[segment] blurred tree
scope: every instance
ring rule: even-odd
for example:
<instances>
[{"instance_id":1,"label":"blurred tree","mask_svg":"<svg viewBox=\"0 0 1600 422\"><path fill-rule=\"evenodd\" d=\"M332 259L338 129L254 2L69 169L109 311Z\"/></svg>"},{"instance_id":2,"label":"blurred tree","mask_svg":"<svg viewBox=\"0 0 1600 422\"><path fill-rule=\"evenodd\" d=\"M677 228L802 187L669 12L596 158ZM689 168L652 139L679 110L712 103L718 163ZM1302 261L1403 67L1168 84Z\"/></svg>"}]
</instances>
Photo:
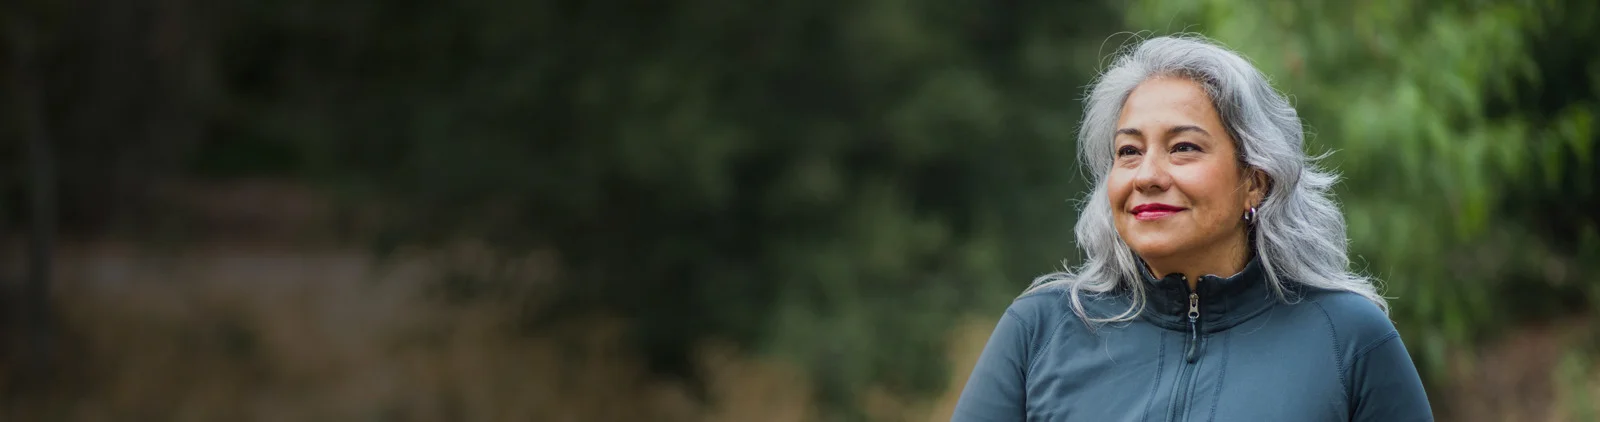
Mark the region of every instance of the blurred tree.
<instances>
[{"instance_id":1,"label":"blurred tree","mask_svg":"<svg viewBox=\"0 0 1600 422\"><path fill-rule=\"evenodd\" d=\"M1600 304L1600 285L1581 276L1600 265L1599 206L1595 119L1600 111L1600 60L1591 52L1600 35L1591 23L1600 18L1600 7L1588 1L1372 2L1263 3L1227 0L1196 2L1145 0L1129 10L1130 25L1147 29L1183 23L1245 54L1291 95L1314 137L1309 149L1337 151L1325 162L1347 176L1341 190L1357 263L1387 281L1387 295L1394 297L1394 314L1428 374L1441 381L1446 352L1485 338L1522 319L1546 317Z\"/></svg>"},{"instance_id":2,"label":"blurred tree","mask_svg":"<svg viewBox=\"0 0 1600 422\"><path fill-rule=\"evenodd\" d=\"M148 234L173 225L172 217L156 209L156 196L173 181L189 174L181 163L207 131L213 110L223 110L216 92L211 40L221 11L208 2L172 1L149 3L92 0L48 1L22 1L4 10L7 43L24 39L34 46L29 65L35 74L29 88L39 96L35 109L10 109L6 129L24 140L29 112L37 117L40 131L48 134L55 153L59 206L56 214L63 230L85 233L105 231ZM18 185L5 185L3 195L15 198L21 193ZM13 89L3 93L9 98L21 98L27 91ZM0 154L13 153L26 157L21 148L14 151L0 149ZM18 28L26 26L31 34L23 35ZM6 107L17 107L18 101L10 100Z\"/></svg>"},{"instance_id":3,"label":"blurred tree","mask_svg":"<svg viewBox=\"0 0 1600 422\"><path fill-rule=\"evenodd\" d=\"M545 318L606 309L634 320L634 338L660 371L688 376L693 345L706 337L721 337L806 364L827 403L846 410L870 383L906 394L941 390L944 330L975 306L990 315L1068 251L1075 176L1072 143L1078 97L1100 54L1100 39L1115 30L1115 11L1096 2L880 2L787 1L760 5L702 1L672 3L610 1L399 3L246 2L221 46L224 81L233 108L219 120L216 151L250 149L284 150L285 169L385 204L390 246L468 237L490 239L510 257L534 248L559 253L564 277L557 292L534 305Z\"/></svg>"},{"instance_id":4,"label":"blurred tree","mask_svg":"<svg viewBox=\"0 0 1600 422\"><path fill-rule=\"evenodd\" d=\"M184 0L150 3L85 0L63 2L23 0L0 10L0 37L4 37L1 72L6 89L0 95L0 130L10 142L0 145L0 161L8 163L0 173L0 234L27 232L26 262L16 266L4 261L0 267L23 267L24 279L14 293L9 282L1 287L9 319L0 324L20 328L6 331L15 363L24 368L15 385L37 389L51 381L53 360L58 358L51 289L57 238L101 231L155 231L173 221L150 208L161 185L184 174L179 163L209 117L203 111L211 75L204 65L209 20L198 18L215 11Z\"/></svg>"},{"instance_id":5,"label":"blurred tree","mask_svg":"<svg viewBox=\"0 0 1600 422\"><path fill-rule=\"evenodd\" d=\"M9 321L0 321L0 327L15 324L5 331L10 349L4 351L21 366L14 384L0 386L9 388L33 385L49 385L54 371L54 321L50 297L57 215L55 155L52 140L44 125L43 100L38 88L39 34L31 22L7 21L7 49L10 53L7 89L12 92L10 108L18 134L25 146L16 167L26 169L26 201L27 241L23 280L15 296L0 293L0 300L8 312ZM10 293L7 288L0 287L1 293Z\"/></svg>"}]
</instances>

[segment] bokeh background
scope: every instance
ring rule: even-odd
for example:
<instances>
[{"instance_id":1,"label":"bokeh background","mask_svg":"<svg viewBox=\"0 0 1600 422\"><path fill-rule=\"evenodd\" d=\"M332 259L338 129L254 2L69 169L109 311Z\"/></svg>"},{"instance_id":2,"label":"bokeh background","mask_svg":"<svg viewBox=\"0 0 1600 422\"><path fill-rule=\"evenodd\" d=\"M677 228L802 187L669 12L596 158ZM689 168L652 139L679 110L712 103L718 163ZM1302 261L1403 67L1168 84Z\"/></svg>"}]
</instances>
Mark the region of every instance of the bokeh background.
<instances>
[{"instance_id":1,"label":"bokeh background","mask_svg":"<svg viewBox=\"0 0 1600 422\"><path fill-rule=\"evenodd\" d=\"M1356 267L1381 278L1441 421L1592 421L1600 401L1600 234L1600 127L1600 8L1595 1L969 1L957 0L593 1L15 0L0 8L0 308L0 420L171 420L657 420L770 421L945 420L996 318L1033 277L1079 261L1070 230L1085 183L1074 159L1075 129L1086 86L1114 52L1150 35L1204 33L1245 54L1294 100L1312 135L1306 149L1346 175L1339 188Z\"/></svg>"}]
</instances>

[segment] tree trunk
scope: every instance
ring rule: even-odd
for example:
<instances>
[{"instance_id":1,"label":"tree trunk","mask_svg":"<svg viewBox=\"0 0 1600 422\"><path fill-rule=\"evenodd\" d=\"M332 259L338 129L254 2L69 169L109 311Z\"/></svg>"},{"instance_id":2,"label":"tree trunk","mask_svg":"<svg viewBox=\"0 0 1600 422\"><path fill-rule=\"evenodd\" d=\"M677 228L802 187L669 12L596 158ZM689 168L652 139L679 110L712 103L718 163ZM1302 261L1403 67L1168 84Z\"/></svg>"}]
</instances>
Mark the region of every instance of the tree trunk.
<instances>
[{"instance_id":1,"label":"tree trunk","mask_svg":"<svg viewBox=\"0 0 1600 422\"><path fill-rule=\"evenodd\" d=\"M28 22L14 20L9 24L12 58L11 85L20 133L26 145L20 166L28 170L28 211L29 218L26 276L17 302L19 336L13 344L21 346L17 351L19 384L23 389L38 389L50 384L54 370L54 336L50 290L52 274L52 260L56 229L56 178L53 148L46 129L43 104L37 70L37 34Z\"/></svg>"}]
</instances>

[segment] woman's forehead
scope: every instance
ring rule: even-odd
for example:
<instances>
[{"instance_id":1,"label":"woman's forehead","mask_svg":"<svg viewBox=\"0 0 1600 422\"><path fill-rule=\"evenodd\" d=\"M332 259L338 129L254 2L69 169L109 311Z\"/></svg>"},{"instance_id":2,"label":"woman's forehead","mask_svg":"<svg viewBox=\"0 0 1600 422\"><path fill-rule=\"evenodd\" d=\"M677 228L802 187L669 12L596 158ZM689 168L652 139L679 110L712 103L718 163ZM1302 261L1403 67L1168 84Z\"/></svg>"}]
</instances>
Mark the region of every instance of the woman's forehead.
<instances>
[{"instance_id":1,"label":"woman's forehead","mask_svg":"<svg viewBox=\"0 0 1600 422\"><path fill-rule=\"evenodd\" d=\"M1118 129L1131 128L1147 132L1151 129L1188 125L1198 126L1212 133L1223 126L1220 117L1205 90L1197 83L1191 80L1182 78L1158 78L1146 81L1138 85L1125 100L1118 122Z\"/></svg>"}]
</instances>

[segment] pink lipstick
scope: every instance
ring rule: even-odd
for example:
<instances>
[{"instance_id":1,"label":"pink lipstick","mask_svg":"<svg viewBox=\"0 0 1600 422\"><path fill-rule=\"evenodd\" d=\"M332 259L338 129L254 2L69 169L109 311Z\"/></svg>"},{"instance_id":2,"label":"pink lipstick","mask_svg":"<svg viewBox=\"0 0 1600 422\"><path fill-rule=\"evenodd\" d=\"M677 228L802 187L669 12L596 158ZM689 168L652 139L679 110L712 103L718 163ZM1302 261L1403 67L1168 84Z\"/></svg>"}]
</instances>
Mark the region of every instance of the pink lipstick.
<instances>
[{"instance_id":1,"label":"pink lipstick","mask_svg":"<svg viewBox=\"0 0 1600 422\"><path fill-rule=\"evenodd\" d=\"M1135 218L1142 221L1148 221L1160 219L1187 209L1171 205L1158 203L1148 203L1133 207L1131 211Z\"/></svg>"}]
</instances>

